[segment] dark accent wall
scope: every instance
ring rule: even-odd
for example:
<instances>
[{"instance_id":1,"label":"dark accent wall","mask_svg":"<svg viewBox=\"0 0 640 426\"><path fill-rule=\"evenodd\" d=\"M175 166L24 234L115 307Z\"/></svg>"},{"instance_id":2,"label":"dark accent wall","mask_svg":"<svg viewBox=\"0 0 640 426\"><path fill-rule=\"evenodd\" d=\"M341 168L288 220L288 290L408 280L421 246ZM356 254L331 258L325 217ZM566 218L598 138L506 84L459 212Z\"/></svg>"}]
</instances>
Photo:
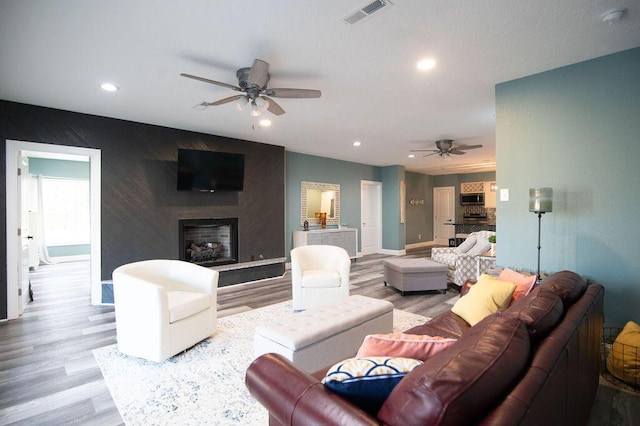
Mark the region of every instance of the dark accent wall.
<instances>
[{"instance_id":1,"label":"dark accent wall","mask_svg":"<svg viewBox=\"0 0 640 426\"><path fill-rule=\"evenodd\" d=\"M155 258L178 258L178 220L188 218L208 218L237 217L239 222L239 262L247 262L262 255L266 259L285 257L284 224L285 199L284 182L285 151L282 147L96 116L4 101L0 101L0 140L15 140L100 149L102 154L102 198L101 202L102 238L102 280L108 280L115 267L133 261ZM176 191L177 148L186 148L241 153L245 155L245 183L243 192L224 192L210 193L180 192ZM0 214L0 318L6 318L6 208ZM6 179L4 171L0 178L0 198L4 205L6 198ZM2 149L0 156L0 170L6 170L6 150Z\"/></svg>"}]
</instances>

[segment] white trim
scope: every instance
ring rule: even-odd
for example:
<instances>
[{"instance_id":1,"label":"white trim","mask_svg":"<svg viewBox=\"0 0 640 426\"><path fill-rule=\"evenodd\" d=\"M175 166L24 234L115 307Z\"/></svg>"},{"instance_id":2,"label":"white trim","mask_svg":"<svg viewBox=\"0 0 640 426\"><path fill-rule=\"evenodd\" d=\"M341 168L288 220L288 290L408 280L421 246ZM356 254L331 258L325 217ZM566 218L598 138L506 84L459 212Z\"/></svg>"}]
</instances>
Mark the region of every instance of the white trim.
<instances>
[{"instance_id":1,"label":"white trim","mask_svg":"<svg viewBox=\"0 0 640 426\"><path fill-rule=\"evenodd\" d=\"M400 250L382 249L381 248L380 254L383 254L397 256L401 256L406 255L406 250L404 249Z\"/></svg>"},{"instance_id":2,"label":"white trim","mask_svg":"<svg viewBox=\"0 0 640 426\"><path fill-rule=\"evenodd\" d=\"M91 300L94 305L101 304L101 192L101 153L100 149L83 148L70 146L10 140L6 140L6 206L17 205L17 158L20 151L49 154L54 155L62 154L86 157L90 162L90 183L91 199L90 204L91 226L91 269L90 273L91 287ZM17 294L18 270L12 266L18 264L16 247L20 246L17 232L10 232L11 228L16 230L18 222L18 209L6 209L7 271L7 319L13 319L18 317L18 299Z\"/></svg>"}]
</instances>

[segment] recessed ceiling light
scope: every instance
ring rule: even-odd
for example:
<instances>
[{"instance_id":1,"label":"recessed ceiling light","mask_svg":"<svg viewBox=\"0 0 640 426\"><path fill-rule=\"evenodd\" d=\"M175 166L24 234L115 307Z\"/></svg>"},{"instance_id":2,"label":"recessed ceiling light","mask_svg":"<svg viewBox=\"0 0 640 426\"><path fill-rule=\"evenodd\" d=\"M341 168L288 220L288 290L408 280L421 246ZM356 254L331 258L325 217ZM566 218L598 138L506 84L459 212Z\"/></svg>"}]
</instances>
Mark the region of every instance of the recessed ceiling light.
<instances>
[{"instance_id":1,"label":"recessed ceiling light","mask_svg":"<svg viewBox=\"0 0 640 426\"><path fill-rule=\"evenodd\" d=\"M106 83L102 83L100 87L105 91L114 92L120 89L119 88L119 87L112 83L104 82Z\"/></svg>"},{"instance_id":2,"label":"recessed ceiling light","mask_svg":"<svg viewBox=\"0 0 640 426\"><path fill-rule=\"evenodd\" d=\"M362 144L361 143L360 141L355 141L354 143L353 141L353 146L358 147Z\"/></svg>"},{"instance_id":3,"label":"recessed ceiling light","mask_svg":"<svg viewBox=\"0 0 640 426\"><path fill-rule=\"evenodd\" d=\"M433 69L436 65L436 63L434 59L423 59L417 63L417 69L421 71L427 71Z\"/></svg>"},{"instance_id":4,"label":"recessed ceiling light","mask_svg":"<svg viewBox=\"0 0 640 426\"><path fill-rule=\"evenodd\" d=\"M266 127L271 126L271 120L267 119L263 119L259 121L259 123L260 125Z\"/></svg>"},{"instance_id":5,"label":"recessed ceiling light","mask_svg":"<svg viewBox=\"0 0 640 426\"><path fill-rule=\"evenodd\" d=\"M415 154L410 154L409 153L408 158L415 158Z\"/></svg>"}]
</instances>

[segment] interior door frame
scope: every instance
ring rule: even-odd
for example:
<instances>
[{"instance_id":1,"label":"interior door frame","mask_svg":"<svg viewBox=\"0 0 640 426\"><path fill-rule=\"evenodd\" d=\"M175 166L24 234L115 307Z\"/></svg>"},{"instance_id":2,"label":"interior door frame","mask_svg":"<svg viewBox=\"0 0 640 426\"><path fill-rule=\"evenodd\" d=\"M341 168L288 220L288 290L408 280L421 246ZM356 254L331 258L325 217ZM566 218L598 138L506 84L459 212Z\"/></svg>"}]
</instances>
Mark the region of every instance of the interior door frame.
<instances>
[{"instance_id":1,"label":"interior door frame","mask_svg":"<svg viewBox=\"0 0 640 426\"><path fill-rule=\"evenodd\" d=\"M97 149L11 140L6 140L6 206L16 206L18 199L17 189L18 185L17 179L18 155L21 152L47 153L53 155L64 155L88 157L90 164L90 263L91 303L96 306L102 303L101 260L101 151ZM19 216L20 212L18 208L6 208L7 296L7 319L16 319L19 315L19 305L17 268L15 266L19 264L19 237L16 232L20 222Z\"/></svg>"},{"instance_id":2,"label":"interior door frame","mask_svg":"<svg viewBox=\"0 0 640 426\"><path fill-rule=\"evenodd\" d=\"M362 238L364 234L362 230L362 223L364 223L364 209L365 204L363 200L364 194L364 187L365 185L374 187L376 196L375 209L376 223L377 223L375 231L377 242L375 250L375 253L380 253L382 249L382 183L377 181L373 181L361 180L361 227L360 225L361 250L365 247L362 242ZM363 255L365 254L362 250Z\"/></svg>"},{"instance_id":3,"label":"interior door frame","mask_svg":"<svg viewBox=\"0 0 640 426\"><path fill-rule=\"evenodd\" d=\"M436 214L439 210L439 206L436 204L440 202L440 197L435 196L437 191L446 192L444 191L451 193L451 197L449 197L449 209L452 213L451 221L455 221L455 187L451 186L446 187L433 187L433 194L434 201L433 212L434 239L435 244L448 244L448 240L446 243L441 242L436 239L436 227L438 226L436 222ZM451 226L450 238L455 237L455 227Z\"/></svg>"}]
</instances>

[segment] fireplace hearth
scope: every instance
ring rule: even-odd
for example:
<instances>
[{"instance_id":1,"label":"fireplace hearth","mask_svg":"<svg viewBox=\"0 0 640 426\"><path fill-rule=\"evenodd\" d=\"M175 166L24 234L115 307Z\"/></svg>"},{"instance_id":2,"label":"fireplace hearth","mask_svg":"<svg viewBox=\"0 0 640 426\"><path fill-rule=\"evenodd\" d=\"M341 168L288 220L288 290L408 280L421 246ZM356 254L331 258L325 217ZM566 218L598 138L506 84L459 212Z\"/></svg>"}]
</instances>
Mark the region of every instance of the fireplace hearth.
<instances>
[{"instance_id":1,"label":"fireplace hearth","mask_svg":"<svg viewBox=\"0 0 640 426\"><path fill-rule=\"evenodd\" d=\"M238 218L210 218L208 219L189 219L179 220L179 246L180 259L206 267L227 264L238 263Z\"/></svg>"}]
</instances>

